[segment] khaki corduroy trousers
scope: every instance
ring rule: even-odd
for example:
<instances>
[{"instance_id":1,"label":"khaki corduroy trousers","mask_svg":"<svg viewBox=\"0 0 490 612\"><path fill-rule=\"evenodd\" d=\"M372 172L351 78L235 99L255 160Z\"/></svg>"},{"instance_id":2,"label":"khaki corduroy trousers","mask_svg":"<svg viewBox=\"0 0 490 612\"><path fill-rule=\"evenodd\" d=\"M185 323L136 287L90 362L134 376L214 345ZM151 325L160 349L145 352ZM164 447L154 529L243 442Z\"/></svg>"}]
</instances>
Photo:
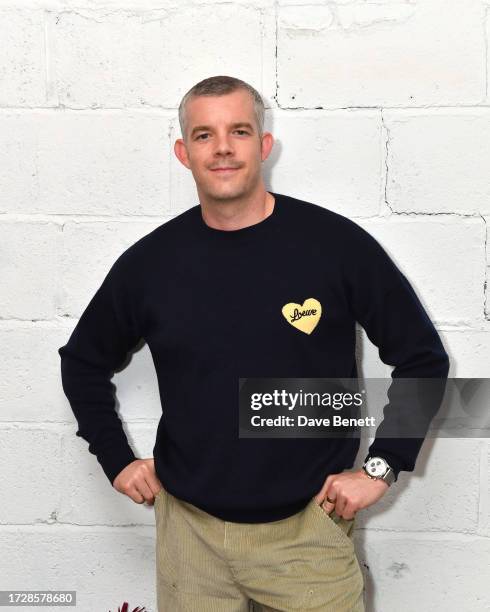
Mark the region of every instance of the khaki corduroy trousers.
<instances>
[{"instance_id":1,"label":"khaki corduroy trousers","mask_svg":"<svg viewBox=\"0 0 490 612\"><path fill-rule=\"evenodd\" d=\"M163 489L156 496L154 506L156 525L156 571L158 612L300 612L364 612L363 597L363 579L352 540L355 519L347 520L332 512L329 516L312 498L302 511L284 519L263 523L238 523L221 520L174 496Z\"/></svg>"}]
</instances>

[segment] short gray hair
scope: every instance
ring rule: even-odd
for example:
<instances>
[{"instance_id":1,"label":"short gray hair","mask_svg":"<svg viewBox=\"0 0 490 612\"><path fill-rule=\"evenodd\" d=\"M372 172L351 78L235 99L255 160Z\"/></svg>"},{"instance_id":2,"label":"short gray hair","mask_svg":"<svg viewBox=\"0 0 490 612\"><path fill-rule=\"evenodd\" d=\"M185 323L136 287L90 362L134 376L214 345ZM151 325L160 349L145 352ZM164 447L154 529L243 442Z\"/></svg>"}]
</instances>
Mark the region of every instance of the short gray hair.
<instances>
[{"instance_id":1,"label":"short gray hair","mask_svg":"<svg viewBox=\"0 0 490 612\"><path fill-rule=\"evenodd\" d=\"M220 75L207 78L197 83L185 94L180 103L178 111L179 120L182 136L185 141L186 137L186 104L190 98L201 96L216 96L228 94L240 89L248 91L253 99L254 107L254 111L258 128L259 137L263 135L265 108L263 100L257 90L243 80L233 77Z\"/></svg>"}]
</instances>

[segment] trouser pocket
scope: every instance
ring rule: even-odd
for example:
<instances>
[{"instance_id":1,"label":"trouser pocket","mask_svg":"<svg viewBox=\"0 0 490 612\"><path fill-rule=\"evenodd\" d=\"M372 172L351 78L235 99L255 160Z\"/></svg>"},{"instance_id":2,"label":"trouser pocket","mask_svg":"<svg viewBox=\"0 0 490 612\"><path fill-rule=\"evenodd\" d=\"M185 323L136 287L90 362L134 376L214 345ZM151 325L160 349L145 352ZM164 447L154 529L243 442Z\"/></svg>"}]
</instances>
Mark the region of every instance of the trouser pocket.
<instances>
[{"instance_id":1,"label":"trouser pocket","mask_svg":"<svg viewBox=\"0 0 490 612\"><path fill-rule=\"evenodd\" d=\"M309 503L315 506L314 511L322 517L329 527L335 531L341 539L352 544L354 526L355 524L355 517L352 519L346 519L340 516L333 510L328 514L321 506L317 504L314 498Z\"/></svg>"}]
</instances>

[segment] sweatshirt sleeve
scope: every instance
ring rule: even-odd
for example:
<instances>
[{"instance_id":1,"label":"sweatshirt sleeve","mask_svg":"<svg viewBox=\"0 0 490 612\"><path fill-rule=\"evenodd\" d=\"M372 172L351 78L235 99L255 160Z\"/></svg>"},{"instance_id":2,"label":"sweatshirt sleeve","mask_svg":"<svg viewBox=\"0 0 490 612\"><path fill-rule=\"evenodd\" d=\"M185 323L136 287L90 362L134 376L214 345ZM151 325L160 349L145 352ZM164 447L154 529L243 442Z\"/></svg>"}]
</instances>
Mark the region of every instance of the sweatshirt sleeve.
<instances>
[{"instance_id":1,"label":"sweatshirt sleeve","mask_svg":"<svg viewBox=\"0 0 490 612\"><path fill-rule=\"evenodd\" d=\"M377 428L376 435L364 460L373 455L382 457L391 465L397 480L400 470L413 471L417 457L432 419L440 408L444 392L449 369L449 359L435 328L407 278L397 267L379 243L367 232L360 227L358 249L353 250L357 257L349 272L348 293L353 315L364 329L371 342L378 347L380 357L383 362L394 367L391 375L392 381L388 390L388 401L383 410L383 419ZM395 437L394 432L403 432L401 437ZM417 381L401 381L405 378L417 379ZM390 432L389 436L383 437L383 432Z\"/></svg>"},{"instance_id":2,"label":"sweatshirt sleeve","mask_svg":"<svg viewBox=\"0 0 490 612\"><path fill-rule=\"evenodd\" d=\"M136 458L130 446L115 408L114 388L111 382L115 370L123 364L129 351L137 344L141 336L137 319L130 297L124 287L123 280L128 273L124 268L125 254L123 253L113 265L81 316L66 344L58 349L61 360L61 375L63 389L78 423L77 435L89 443L89 452L95 455L111 484L119 473Z\"/></svg>"}]
</instances>

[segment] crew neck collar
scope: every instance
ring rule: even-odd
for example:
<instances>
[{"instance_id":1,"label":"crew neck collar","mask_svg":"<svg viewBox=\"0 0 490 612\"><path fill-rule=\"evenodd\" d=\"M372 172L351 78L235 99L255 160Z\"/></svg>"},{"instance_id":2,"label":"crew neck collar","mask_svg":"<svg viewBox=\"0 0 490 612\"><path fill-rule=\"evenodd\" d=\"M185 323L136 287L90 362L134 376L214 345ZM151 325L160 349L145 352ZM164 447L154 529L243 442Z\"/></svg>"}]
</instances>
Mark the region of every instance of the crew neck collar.
<instances>
[{"instance_id":1,"label":"crew neck collar","mask_svg":"<svg viewBox=\"0 0 490 612\"><path fill-rule=\"evenodd\" d=\"M274 197L274 206L272 212L264 219L254 224L234 230L223 230L209 226L204 220L202 213L202 209L200 204L194 207L194 216L198 230L203 235L210 239L218 242L233 243L237 243L258 237L276 228L283 213L284 201L281 195L271 191L267 191Z\"/></svg>"}]
</instances>

